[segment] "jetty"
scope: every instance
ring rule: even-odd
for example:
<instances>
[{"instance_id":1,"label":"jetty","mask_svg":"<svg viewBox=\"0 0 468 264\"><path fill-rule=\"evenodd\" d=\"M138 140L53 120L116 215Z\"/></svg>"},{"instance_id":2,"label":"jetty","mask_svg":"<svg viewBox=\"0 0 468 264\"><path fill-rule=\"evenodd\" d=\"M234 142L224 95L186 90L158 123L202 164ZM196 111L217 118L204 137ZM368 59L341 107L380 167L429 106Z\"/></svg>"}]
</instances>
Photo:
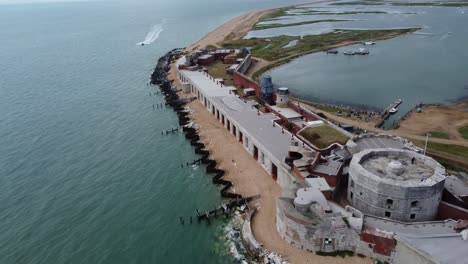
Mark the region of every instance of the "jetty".
<instances>
[{"instance_id":1,"label":"jetty","mask_svg":"<svg viewBox=\"0 0 468 264\"><path fill-rule=\"evenodd\" d=\"M232 200L228 203L224 203L220 206L210 211L202 212L198 210L196 210L196 215L198 220L209 220L211 216L215 216L228 213L232 210L231 209L245 205L249 202L253 200L257 199L261 197L260 195L255 195L243 198L239 198Z\"/></svg>"},{"instance_id":2,"label":"jetty","mask_svg":"<svg viewBox=\"0 0 468 264\"><path fill-rule=\"evenodd\" d=\"M398 107L402 102L402 99L398 99L395 101L386 108L385 109L383 112L384 116L387 113L389 113L390 109Z\"/></svg>"}]
</instances>

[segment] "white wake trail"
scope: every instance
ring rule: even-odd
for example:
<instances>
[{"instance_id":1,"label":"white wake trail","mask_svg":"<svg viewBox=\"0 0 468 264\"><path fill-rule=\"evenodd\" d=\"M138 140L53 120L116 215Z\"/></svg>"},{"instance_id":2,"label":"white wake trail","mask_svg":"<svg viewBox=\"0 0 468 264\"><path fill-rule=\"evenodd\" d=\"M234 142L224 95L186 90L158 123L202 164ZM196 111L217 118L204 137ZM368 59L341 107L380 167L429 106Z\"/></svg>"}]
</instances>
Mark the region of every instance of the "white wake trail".
<instances>
[{"instance_id":1,"label":"white wake trail","mask_svg":"<svg viewBox=\"0 0 468 264\"><path fill-rule=\"evenodd\" d=\"M136 44L137 45L147 45L152 43L158 39L161 33L164 29L163 28L163 23L161 23L154 26L153 27L149 33L148 31L148 33L143 41Z\"/></svg>"}]
</instances>

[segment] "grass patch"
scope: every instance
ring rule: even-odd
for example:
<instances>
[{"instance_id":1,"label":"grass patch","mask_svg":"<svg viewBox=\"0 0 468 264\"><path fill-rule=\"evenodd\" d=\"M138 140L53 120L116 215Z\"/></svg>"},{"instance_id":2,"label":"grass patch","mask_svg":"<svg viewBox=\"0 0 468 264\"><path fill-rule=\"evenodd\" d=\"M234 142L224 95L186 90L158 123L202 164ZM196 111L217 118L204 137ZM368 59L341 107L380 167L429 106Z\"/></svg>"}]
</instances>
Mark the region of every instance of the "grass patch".
<instances>
[{"instance_id":1,"label":"grass patch","mask_svg":"<svg viewBox=\"0 0 468 264\"><path fill-rule=\"evenodd\" d=\"M370 0L368 1L361 1L343 2L333 3L329 5L335 5L339 6L346 5L383 5L386 3L380 0L376 0L372 1Z\"/></svg>"},{"instance_id":2,"label":"grass patch","mask_svg":"<svg viewBox=\"0 0 468 264\"><path fill-rule=\"evenodd\" d=\"M435 138L450 139L449 135L447 133L438 131L430 131L431 136ZM426 136L426 134L423 134L423 136Z\"/></svg>"},{"instance_id":3,"label":"grass patch","mask_svg":"<svg viewBox=\"0 0 468 264\"><path fill-rule=\"evenodd\" d=\"M300 56L305 54L319 51L348 42L351 44L369 39L378 40L386 39L396 37L403 34L412 33L420 28L412 28L410 29L369 30L337 30L333 32L317 35L307 35L302 38L284 35L268 38L234 39L226 40L223 45L226 48L234 48L251 47L252 55L269 61L273 61L289 57L298 55ZM295 46L287 48L282 48L293 40L299 40Z\"/></svg>"},{"instance_id":4,"label":"grass patch","mask_svg":"<svg viewBox=\"0 0 468 264\"><path fill-rule=\"evenodd\" d=\"M458 131L463 138L467 140L468 140L468 126L465 126L460 128L459 127Z\"/></svg>"},{"instance_id":5,"label":"grass patch","mask_svg":"<svg viewBox=\"0 0 468 264\"><path fill-rule=\"evenodd\" d=\"M350 21L348 20L340 20L332 19L328 19L326 20L322 20L306 21L294 23L284 24L274 23L276 24L264 24L260 25L256 24L252 29L253 30L261 30L265 29L276 28L289 27L302 25L319 23L326 22L337 22Z\"/></svg>"},{"instance_id":6,"label":"grass patch","mask_svg":"<svg viewBox=\"0 0 468 264\"><path fill-rule=\"evenodd\" d=\"M215 78L223 78L225 82L223 83L227 86L234 86L234 82L232 76L226 73L226 69L231 65L224 64L224 63L220 61L216 61L208 66L208 73Z\"/></svg>"},{"instance_id":7,"label":"grass patch","mask_svg":"<svg viewBox=\"0 0 468 264\"><path fill-rule=\"evenodd\" d=\"M350 256L350 257L354 256L355 253L351 251L347 250L342 250L344 251L325 252L321 251L317 251L316 254L320 256L339 256L343 258L347 257L345 256Z\"/></svg>"},{"instance_id":8,"label":"grass patch","mask_svg":"<svg viewBox=\"0 0 468 264\"><path fill-rule=\"evenodd\" d=\"M322 125L324 126L306 128L302 131L301 131L300 135L313 144L319 148L325 148L329 146L333 143L338 143L344 145L350 138L335 129L326 125Z\"/></svg>"},{"instance_id":9,"label":"grass patch","mask_svg":"<svg viewBox=\"0 0 468 264\"><path fill-rule=\"evenodd\" d=\"M459 7L468 6L468 3L466 2L399 2L395 3L392 3L392 5L397 6L426 6L453 7Z\"/></svg>"},{"instance_id":10,"label":"grass patch","mask_svg":"<svg viewBox=\"0 0 468 264\"><path fill-rule=\"evenodd\" d=\"M445 144L433 142L428 142L427 147L427 153L442 157L445 159L450 160L467 165L468 165L468 147L456 145ZM420 140L416 140L410 139L414 144L424 149L425 142Z\"/></svg>"}]
</instances>

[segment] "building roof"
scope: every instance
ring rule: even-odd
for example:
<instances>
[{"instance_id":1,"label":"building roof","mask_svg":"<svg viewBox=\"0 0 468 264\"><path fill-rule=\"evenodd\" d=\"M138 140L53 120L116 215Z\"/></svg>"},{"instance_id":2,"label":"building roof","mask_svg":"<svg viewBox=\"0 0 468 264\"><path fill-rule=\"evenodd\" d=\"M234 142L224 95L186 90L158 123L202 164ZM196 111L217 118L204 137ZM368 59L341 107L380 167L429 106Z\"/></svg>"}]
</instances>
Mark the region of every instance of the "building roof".
<instances>
[{"instance_id":1,"label":"building roof","mask_svg":"<svg viewBox=\"0 0 468 264\"><path fill-rule=\"evenodd\" d=\"M313 169L312 174L315 173L319 173L329 175L337 175L341 167L342 163L341 161L337 161L329 159L326 163L323 163L319 164Z\"/></svg>"},{"instance_id":2,"label":"building roof","mask_svg":"<svg viewBox=\"0 0 468 264\"><path fill-rule=\"evenodd\" d=\"M468 256L468 241L462 240L462 236L460 233L442 234L433 234L429 233L426 235L414 235L401 233L396 236L397 241L404 244L428 258L436 263L459 264L466 263Z\"/></svg>"},{"instance_id":3,"label":"building roof","mask_svg":"<svg viewBox=\"0 0 468 264\"><path fill-rule=\"evenodd\" d=\"M456 176L452 175L452 176L447 177L445 181L445 188L451 193L456 196L460 198L461 197L468 196L468 185L462 180Z\"/></svg>"},{"instance_id":4,"label":"building roof","mask_svg":"<svg viewBox=\"0 0 468 264\"><path fill-rule=\"evenodd\" d=\"M322 178L318 177L320 178L306 178L305 180L307 184L308 184L310 188L314 188L319 190L320 191L331 191L331 189L330 187L324 178Z\"/></svg>"},{"instance_id":5,"label":"building roof","mask_svg":"<svg viewBox=\"0 0 468 264\"><path fill-rule=\"evenodd\" d=\"M441 221L412 222L402 222L379 217L375 216L365 215L364 218L364 226L371 227L376 229L390 231L396 234L409 234L416 235L439 234L454 234L457 232L452 228L458 223L452 219Z\"/></svg>"},{"instance_id":6,"label":"building roof","mask_svg":"<svg viewBox=\"0 0 468 264\"><path fill-rule=\"evenodd\" d=\"M198 56L199 61L200 59L204 60L202 59L208 59L212 57L213 57L213 55L207 54L203 55L202 54L199 58Z\"/></svg>"},{"instance_id":7,"label":"building roof","mask_svg":"<svg viewBox=\"0 0 468 264\"><path fill-rule=\"evenodd\" d=\"M287 154L288 149L292 142L291 135L287 131L282 132L281 126L273 126L273 121L279 118L271 114L262 114L253 106L254 102L242 100L237 96L230 92L229 88L217 84L202 72L196 71L181 71L205 96L211 100L214 106L230 118L239 130L250 135L260 146L263 149L270 154L269 156L275 159L278 166L283 161Z\"/></svg>"},{"instance_id":8,"label":"building roof","mask_svg":"<svg viewBox=\"0 0 468 264\"><path fill-rule=\"evenodd\" d=\"M272 109L277 112L281 115L283 116L287 119L295 119L302 118L302 115L293 110L289 108L281 108L277 106L271 106Z\"/></svg>"}]
</instances>

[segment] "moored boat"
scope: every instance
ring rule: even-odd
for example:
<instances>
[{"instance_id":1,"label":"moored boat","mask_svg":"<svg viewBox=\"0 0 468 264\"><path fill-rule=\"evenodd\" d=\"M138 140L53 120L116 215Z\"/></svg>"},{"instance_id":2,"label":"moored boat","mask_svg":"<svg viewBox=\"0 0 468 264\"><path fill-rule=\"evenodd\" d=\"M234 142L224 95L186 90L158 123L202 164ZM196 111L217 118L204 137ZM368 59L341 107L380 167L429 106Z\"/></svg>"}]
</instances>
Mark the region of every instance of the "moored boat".
<instances>
[{"instance_id":1,"label":"moored boat","mask_svg":"<svg viewBox=\"0 0 468 264\"><path fill-rule=\"evenodd\" d=\"M393 114L397 112L398 110L398 108L394 107L390 109L389 112L391 114Z\"/></svg>"},{"instance_id":2,"label":"moored boat","mask_svg":"<svg viewBox=\"0 0 468 264\"><path fill-rule=\"evenodd\" d=\"M362 55L368 55L370 53L368 49L363 48L359 48L358 51L355 52L355 54Z\"/></svg>"},{"instance_id":3,"label":"moored boat","mask_svg":"<svg viewBox=\"0 0 468 264\"><path fill-rule=\"evenodd\" d=\"M355 52L350 50L347 50L342 53L345 55L355 55Z\"/></svg>"}]
</instances>

